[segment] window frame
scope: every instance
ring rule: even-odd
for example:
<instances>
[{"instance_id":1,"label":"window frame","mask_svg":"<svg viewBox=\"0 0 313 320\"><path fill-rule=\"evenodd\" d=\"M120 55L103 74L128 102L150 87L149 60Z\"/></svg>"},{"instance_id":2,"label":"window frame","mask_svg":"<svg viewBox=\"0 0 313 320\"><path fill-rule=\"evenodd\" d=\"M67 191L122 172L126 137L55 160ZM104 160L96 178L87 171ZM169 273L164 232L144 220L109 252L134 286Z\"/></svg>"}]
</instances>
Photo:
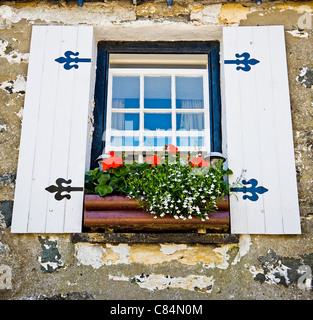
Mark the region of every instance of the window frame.
<instances>
[{"instance_id":1,"label":"window frame","mask_svg":"<svg viewBox=\"0 0 313 320\"><path fill-rule=\"evenodd\" d=\"M178 68L174 69L170 68L165 69L163 68L110 68L109 75L107 110L106 139L105 153L112 152L125 152L133 154L138 154L140 163L143 161L142 152L158 151L162 151L165 146L147 146L144 142L144 137L170 137L173 144L179 147L180 152L185 152L192 151L193 146L178 146L176 139L186 137L202 137L204 141L204 145L197 148L198 150L207 154L210 150L210 127L209 123L210 119L208 104L209 95L208 90L209 87L207 69L186 69ZM140 78L140 104L138 108L116 108L112 107L112 88L114 76L136 76ZM185 109L176 107L175 92L176 88L175 79L182 76L195 77L201 77L203 80L203 100L204 106L200 109ZM171 81L171 108L145 108L144 103L143 88L144 78L151 76L163 76L170 77ZM134 131L130 130L122 130L112 129L112 123L111 118L113 114L118 114L120 113L124 114L134 113L140 115L140 124L139 129ZM176 129L176 117L180 114L203 114L204 128L200 131L181 131ZM162 131L149 130L144 128L144 118L146 114L171 114L171 129ZM139 138L139 146L115 146L110 143L113 136L131 136Z\"/></svg>"},{"instance_id":2,"label":"window frame","mask_svg":"<svg viewBox=\"0 0 313 320\"><path fill-rule=\"evenodd\" d=\"M100 41L98 44L96 79L94 102L95 107L93 112L94 116L93 123L94 127L91 151L90 164L90 169L95 169L98 165L96 160L104 149L105 145L103 134L106 130L107 102L107 96L109 73L109 55L115 53L121 54L134 53L143 54L147 53L160 54L208 54L208 78L210 126L210 152L217 152L222 153L222 132L221 109L220 76L220 64L219 60L220 52L220 45L219 41L159 41L155 42L139 41Z\"/></svg>"}]
</instances>

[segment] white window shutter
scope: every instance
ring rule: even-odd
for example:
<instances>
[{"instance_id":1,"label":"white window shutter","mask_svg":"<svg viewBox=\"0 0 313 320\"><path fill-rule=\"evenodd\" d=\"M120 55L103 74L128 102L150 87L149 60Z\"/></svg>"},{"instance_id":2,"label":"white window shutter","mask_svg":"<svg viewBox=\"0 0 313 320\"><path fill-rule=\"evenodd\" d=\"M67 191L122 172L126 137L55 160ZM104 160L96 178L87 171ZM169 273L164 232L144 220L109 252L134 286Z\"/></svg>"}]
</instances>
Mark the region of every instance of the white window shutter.
<instances>
[{"instance_id":1,"label":"white window shutter","mask_svg":"<svg viewBox=\"0 0 313 320\"><path fill-rule=\"evenodd\" d=\"M93 96L93 86L96 49L92 26L34 26L32 32L30 54L21 138L11 232L16 233L57 233L80 232L82 223L84 175L86 162L86 151L88 147L88 118L91 108Z\"/></svg>"},{"instance_id":2,"label":"white window shutter","mask_svg":"<svg viewBox=\"0 0 313 320\"><path fill-rule=\"evenodd\" d=\"M223 67L224 71L228 166L234 172L230 177L230 183L241 182L240 186L233 186L230 199L231 232L239 234L301 234L297 186L292 129L287 67L283 26L258 26L256 27L225 27L223 31ZM238 60L248 60L245 65Z\"/></svg>"}]
</instances>

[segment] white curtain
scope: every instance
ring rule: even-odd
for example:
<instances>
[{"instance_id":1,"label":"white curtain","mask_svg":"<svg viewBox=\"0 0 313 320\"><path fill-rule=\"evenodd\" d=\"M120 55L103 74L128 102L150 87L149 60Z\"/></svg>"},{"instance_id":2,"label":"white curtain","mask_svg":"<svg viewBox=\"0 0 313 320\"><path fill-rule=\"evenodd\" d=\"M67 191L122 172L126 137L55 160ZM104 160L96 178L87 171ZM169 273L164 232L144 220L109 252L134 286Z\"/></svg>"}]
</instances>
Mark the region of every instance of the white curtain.
<instances>
[{"instance_id":1,"label":"white curtain","mask_svg":"<svg viewBox=\"0 0 313 320\"><path fill-rule=\"evenodd\" d=\"M193 114L186 113L182 113L180 124L180 126L178 126L182 129L189 130L195 129L193 130L203 130L204 128L204 114L202 113L191 113ZM182 109L203 109L203 101L201 100L184 100L182 103Z\"/></svg>"}]
</instances>

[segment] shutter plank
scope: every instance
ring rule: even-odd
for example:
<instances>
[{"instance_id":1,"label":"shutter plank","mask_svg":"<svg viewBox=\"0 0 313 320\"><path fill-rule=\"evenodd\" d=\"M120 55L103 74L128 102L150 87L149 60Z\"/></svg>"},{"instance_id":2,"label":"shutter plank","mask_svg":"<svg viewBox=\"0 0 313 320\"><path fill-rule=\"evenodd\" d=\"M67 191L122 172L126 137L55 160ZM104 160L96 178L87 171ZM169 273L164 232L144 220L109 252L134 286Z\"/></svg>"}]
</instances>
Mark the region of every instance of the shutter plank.
<instances>
[{"instance_id":1,"label":"shutter plank","mask_svg":"<svg viewBox=\"0 0 313 320\"><path fill-rule=\"evenodd\" d=\"M54 59L63 55L68 49L76 53L77 32L77 28L73 26L69 26L58 30L61 34L61 39L59 49L57 53L52 61L58 73L56 100L56 108L55 112L53 137L52 154L48 185L54 184L57 179L61 177L68 180L68 165L70 142L70 133L72 113L75 107L74 104L73 97L75 93L74 87L75 83L75 73L66 71L62 65L55 63ZM48 209L46 213L47 215L46 232L56 232L56 230L63 231L64 225L64 217L66 213L66 201L55 201L54 194L48 193Z\"/></svg>"},{"instance_id":2,"label":"shutter plank","mask_svg":"<svg viewBox=\"0 0 313 320\"><path fill-rule=\"evenodd\" d=\"M236 179L242 175L242 171L245 166L241 130L237 130L242 126L241 121L242 117L241 102L241 96L237 93L241 91L241 83L238 81L234 81L228 86L229 80L234 77L234 70L226 66L222 63L224 74L225 96L226 108L227 110L225 118L227 123L226 128L226 135L231 137L238 143L229 143L227 140L227 148L228 154L236 154L236 157L227 158L228 166L232 169L233 173L229 178L229 183L232 184L236 183ZM223 56L232 58L232 56L237 50L237 38L238 40L237 32L238 28L234 28L232 32L228 32L228 29L224 29L223 42L228 44L227 46L223 46ZM236 217L241 223L241 232L244 232L248 230L247 211L247 202L241 201L236 201ZM232 233L240 233L236 228L238 226L232 224ZM232 103L227 103L229 98ZM231 119L231 122L226 120ZM228 134L229 131L232 134ZM231 220L233 217L231 214Z\"/></svg>"},{"instance_id":3,"label":"shutter plank","mask_svg":"<svg viewBox=\"0 0 313 320\"><path fill-rule=\"evenodd\" d=\"M84 183L86 163L86 155L88 135L87 133L88 123L88 117L90 108L86 108L86 104L91 106L91 102L93 99L93 90L94 74L90 64L86 64L82 63L80 66L80 71L75 78L75 92L80 92L80 94L74 94L73 99L73 104L74 108L72 113L72 117L69 152L69 157L68 178L72 180L72 185L75 187L84 187ZM72 193L71 201L66 203L67 207L64 223L64 232L74 232L79 228L81 228L82 220L76 219L78 210L83 213L83 200L80 193ZM77 50L82 58L92 58L92 66L95 62L95 51L93 33L93 28L78 27L77 42ZM84 159L84 161L77 161L77 159ZM81 175L77 175L76 172L81 172ZM77 127L76 123L80 123L81 125Z\"/></svg>"},{"instance_id":4,"label":"shutter plank","mask_svg":"<svg viewBox=\"0 0 313 320\"><path fill-rule=\"evenodd\" d=\"M44 62L45 50L45 46L41 46L46 40L46 29L33 27L30 50L32 52L29 58L28 74L26 88L27 95L26 93L24 104L24 111L22 123L21 138L19 151L19 155L17 175L15 190L15 193L11 232L26 232L28 224L30 201L32 186L33 165L36 143L36 138L40 101L40 95L42 83L42 70Z\"/></svg>"},{"instance_id":5,"label":"shutter plank","mask_svg":"<svg viewBox=\"0 0 313 320\"><path fill-rule=\"evenodd\" d=\"M50 168L51 166L52 146L54 131L54 125L56 109L56 100L58 88L58 69L54 62L55 57L59 54L61 39L61 27L48 27L46 32L45 52L43 70L42 85L40 93L40 101L39 114L37 126L36 141L32 183L32 191L30 197L30 214L28 224L28 232L37 232L41 233L45 232L46 227L47 209L49 193L45 191L45 186L49 185Z\"/></svg>"},{"instance_id":6,"label":"shutter plank","mask_svg":"<svg viewBox=\"0 0 313 320\"><path fill-rule=\"evenodd\" d=\"M224 64L225 82L226 120L227 134L228 164L234 173L230 178L230 183L234 182L245 169L244 177L246 180L257 179L258 183L257 187L262 186L268 189L264 194L258 194L258 201L253 201L243 198L244 193L237 190L230 196L231 224L232 233L269 234L300 234L300 222L294 157L287 70L283 26L271 26L269 27L246 27L224 28L224 60L235 60L235 53L249 52L251 58L259 60L258 64L252 65L250 71L236 70L236 64Z\"/></svg>"},{"instance_id":7,"label":"shutter plank","mask_svg":"<svg viewBox=\"0 0 313 320\"><path fill-rule=\"evenodd\" d=\"M284 30L282 26L276 26L271 28L270 44L271 50L271 56L273 60L272 67L272 71L273 79L272 83L273 87L273 92L278 92L279 94L274 95L274 103L277 108L275 126L277 129L277 137L278 141L277 146L279 157L279 165L280 187L282 198L282 214L284 233L291 234L301 234L301 228L299 216L299 207L297 183L295 162L294 157L294 147L292 129L292 121L290 107L289 87L287 70L286 66L287 62L285 50L285 45ZM279 61L282 63L273 63Z\"/></svg>"},{"instance_id":8,"label":"shutter plank","mask_svg":"<svg viewBox=\"0 0 313 320\"><path fill-rule=\"evenodd\" d=\"M237 72L239 77L240 89L240 97L241 119L240 127L243 130L238 134L241 136L244 165L243 169L246 170L243 175L243 178L249 180L249 173L253 172L255 177L262 177L260 160L261 160L260 140L259 117L257 106L257 88L255 80L255 74L248 72L239 72L235 70L232 72ZM258 230L264 231L264 217L262 213L263 209L263 202L261 201L254 202L250 201L245 201L247 218L247 227L250 233L254 233ZM254 38L253 29L249 28L242 28L237 35L237 53L249 52L253 58L254 56Z\"/></svg>"},{"instance_id":9,"label":"shutter plank","mask_svg":"<svg viewBox=\"0 0 313 320\"><path fill-rule=\"evenodd\" d=\"M268 45L271 33L271 29L266 27L254 30L254 39L255 53L262 57L262 68L257 69L256 84L258 88L262 88L262 91L258 90L257 105L259 112L259 131L262 138L260 140L260 152L262 172L262 182L259 183L264 186L270 186L272 192L267 192L265 202L263 197L264 206L263 212L265 220L265 233L283 233L283 229L281 211L281 195L280 188L279 163L272 160L279 158L277 142L278 144L276 131L280 129L275 126L275 120L277 116L276 108L274 100L275 92L272 85L273 73L272 48Z\"/></svg>"}]
</instances>

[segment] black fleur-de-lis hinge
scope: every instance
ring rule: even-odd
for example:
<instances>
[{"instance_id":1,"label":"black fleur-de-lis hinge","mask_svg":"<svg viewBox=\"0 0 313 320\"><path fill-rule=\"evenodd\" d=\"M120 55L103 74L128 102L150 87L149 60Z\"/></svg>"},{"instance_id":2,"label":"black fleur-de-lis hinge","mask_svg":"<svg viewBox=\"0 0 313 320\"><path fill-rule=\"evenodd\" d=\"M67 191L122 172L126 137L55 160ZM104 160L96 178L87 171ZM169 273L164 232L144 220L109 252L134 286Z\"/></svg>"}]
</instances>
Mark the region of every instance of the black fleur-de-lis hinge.
<instances>
[{"instance_id":1,"label":"black fleur-de-lis hinge","mask_svg":"<svg viewBox=\"0 0 313 320\"><path fill-rule=\"evenodd\" d=\"M251 65L254 65L259 63L260 61L256 59L252 58L250 58L250 54L247 52L245 52L241 54L236 53L235 56L238 59L232 60L224 60L224 63L227 64L233 64L237 65L236 70L241 70L247 72L251 70Z\"/></svg>"},{"instance_id":2,"label":"black fleur-de-lis hinge","mask_svg":"<svg viewBox=\"0 0 313 320\"><path fill-rule=\"evenodd\" d=\"M64 64L63 66L65 70L69 70L73 68L76 69L80 68L79 67L78 63L92 62L90 58L79 58L79 52L67 51L64 53L64 57L60 57L56 59L55 60L55 61L61 64L65 63Z\"/></svg>"},{"instance_id":3,"label":"black fleur-de-lis hinge","mask_svg":"<svg viewBox=\"0 0 313 320\"><path fill-rule=\"evenodd\" d=\"M63 198L70 199L71 197L70 192L81 191L85 190L84 189L83 187L72 187L69 185L72 181L71 179L67 180L66 180L62 178L58 178L56 181L56 185L49 185L51 186L45 188L45 190L51 193L56 193L54 197L55 197L55 199L59 201L63 199ZM63 184L67 184L69 186L64 186ZM61 194L64 193L66 194Z\"/></svg>"},{"instance_id":4,"label":"black fleur-de-lis hinge","mask_svg":"<svg viewBox=\"0 0 313 320\"><path fill-rule=\"evenodd\" d=\"M242 180L242 184L245 185L252 185L249 187L244 186L242 187L230 188L231 191L236 192L241 192L244 194L243 197L244 200L248 199L249 200L253 201L257 201L259 198L258 194L262 194L268 191L268 189L262 186L256 186L258 185L258 181L255 179L251 179L247 181L246 180ZM247 195L247 193L249 193L252 195Z\"/></svg>"}]
</instances>

